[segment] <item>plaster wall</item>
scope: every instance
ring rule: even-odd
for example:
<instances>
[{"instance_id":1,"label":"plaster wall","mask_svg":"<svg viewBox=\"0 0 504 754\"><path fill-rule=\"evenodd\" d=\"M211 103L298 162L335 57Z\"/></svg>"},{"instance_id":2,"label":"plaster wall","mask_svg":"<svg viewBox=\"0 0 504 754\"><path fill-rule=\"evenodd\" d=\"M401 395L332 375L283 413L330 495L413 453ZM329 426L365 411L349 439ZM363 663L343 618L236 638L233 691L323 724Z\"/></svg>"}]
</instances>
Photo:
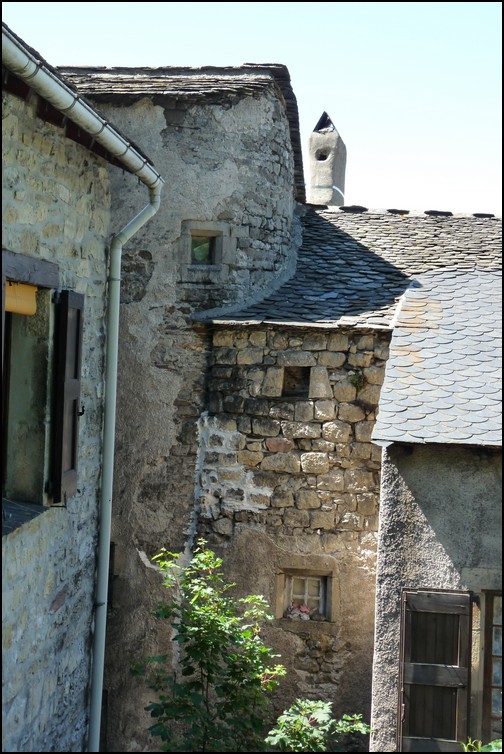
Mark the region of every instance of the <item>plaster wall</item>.
<instances>
[{"instance_id":1,"label":"plaster wall","mask_svg":"<svg viewBox=\"0 0 504 754\"><path fill-rule=\"evenodd\" d=\"M388 448L383 454L379 541L376 590L376 624L374 666L373 670L372 751L396 751L397 680L398 676L400 620L400 597L402 588L471 590L478 594L484 589L501 589L502 475L501 456L496 450L434 445L407 447L394 446ZM472 685L473 729L472 737L477 737L479 669L473 666L474 681Z\"/></svg>"},{"instance_id":2,"label":"plaster wall","mask_svg":"<svg viewBox=\"0 0 504 754\"><path fill-rule=\"evenodd\" d=\"M160 211L129 243L123 256L115 481L112 533L114 556L111 611L108 622L105 686L108 698L107 727L109 747L114 750L143 751L153 745L146 732L151 720L142 708L153 696L128 673L129 665L141 655L158 654L160 646L172 644L151 613L162 595L160 576L152 569L150 560L162 547L181 552L195 533L194 503L199 441L199 418L206 407L206 376L211 345L208 329L192 321L192 313L258 298L277 285L292 271L300 239L293 198L293 162L288 123L283 103L273 85L252 97L244 96L228 101L223 97L194 101L163 96L136 98L111 97L97 104L101 111L145 149L166 181ZM189 265L190 228L222 232L225 248L220 265ZM130 189L129 177L112 176L114 220L124 221L146 202L142 193Z\"/></svg>"},{"instance_id":3,"label":"plaster wall","mask_svg":"<svg viewBox=\"0 0 504 754\"><path fill-rule=\"evenodd\" d=\"M25 102L4 92L3 109L3 246L13 252L58 264L61 286L85 294L81 399L85 411L80 422L80 455L78 492L65 507L43 508L43 513L2 538L2 561L3 751L84 751L86 746L98 504L101 464L101 441L104 376L104 324L106 277L106 240L110 219L109 179L104 161L63 136L63 131L36 118L36 96Z\"/></svg>"}]
</instances>

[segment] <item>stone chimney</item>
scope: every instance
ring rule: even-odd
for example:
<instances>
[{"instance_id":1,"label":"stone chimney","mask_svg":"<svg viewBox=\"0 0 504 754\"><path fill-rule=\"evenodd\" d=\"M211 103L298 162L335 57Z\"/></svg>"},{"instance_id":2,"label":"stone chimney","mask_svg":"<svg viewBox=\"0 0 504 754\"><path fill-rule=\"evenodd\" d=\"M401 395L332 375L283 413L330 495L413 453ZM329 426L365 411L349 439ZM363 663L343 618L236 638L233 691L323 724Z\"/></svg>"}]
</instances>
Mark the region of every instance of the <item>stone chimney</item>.
<instances>
[{"instance_id":1,"label":"stone chimney","mask_svg":"<svg viewBox=\"0 0 504 754\"><path fill-rule=\"evenodd\" d=\"M307 194L307 200L309 204L328 206L339 206L344 205L344 193L346 158L346 147L330 118L325 111L320 118L309 139L309 155L310 183Z\"/></svg>"}]
</instances>

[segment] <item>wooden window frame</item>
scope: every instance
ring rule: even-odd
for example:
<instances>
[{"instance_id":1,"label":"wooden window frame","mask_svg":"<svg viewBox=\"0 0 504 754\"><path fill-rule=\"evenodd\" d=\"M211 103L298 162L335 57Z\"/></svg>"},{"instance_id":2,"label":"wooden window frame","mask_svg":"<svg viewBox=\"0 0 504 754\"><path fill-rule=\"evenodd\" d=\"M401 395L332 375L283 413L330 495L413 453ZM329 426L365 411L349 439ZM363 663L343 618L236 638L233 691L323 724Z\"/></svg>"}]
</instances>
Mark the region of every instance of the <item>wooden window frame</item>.
<instances>
[{"instance_id":1,"label":"wooden window frame","mask_svg":"<svg viewBox=\"0 0 504 754\"><path fill-rule=\"evenodd\" d=\"M55 263L3 249L2 254L2 343L5 336L5 289L7 280L34 285L55 291L56 319L55 346L54 350L56 360L53 384L52 437L52 446L50 453L52 460L48 491L53 504L65 503L77 490L78 442L78 418L82 412L80 404L80 382L82 354L84 295L71 291L59 291L60 280L59 267ZM4 351L2 348L2 373L5 378ZM8 399L4 395L3 404ZM73 338L70 332L73 325Z\"/></svg>"},{"instance_id":2,"label":"wooden window frame","mask_svg":"<svg viewBox=\"0 0 504 754\"><path fill-rule=\"evenodd\" d=\"M492 736L492 690L499 687L493 683L493 657L497 655L493 655L493 629L496 624L494 622L494 601L495 597L502 597L502 591L493 590L491 591L485 591L484 610L484 647L483 680L483 706L482 737L485 743L490 741Z\"/></svg>"}]
</instances>

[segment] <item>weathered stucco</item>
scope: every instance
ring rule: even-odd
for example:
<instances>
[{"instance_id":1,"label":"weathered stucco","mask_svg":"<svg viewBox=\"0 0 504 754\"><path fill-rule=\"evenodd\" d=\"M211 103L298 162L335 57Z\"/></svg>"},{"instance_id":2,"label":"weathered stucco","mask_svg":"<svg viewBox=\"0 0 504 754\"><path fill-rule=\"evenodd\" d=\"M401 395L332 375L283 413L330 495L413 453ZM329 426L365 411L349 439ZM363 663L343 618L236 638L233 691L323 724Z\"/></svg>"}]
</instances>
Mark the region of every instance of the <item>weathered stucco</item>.
<instances>
[{"instance_id":1,"label":"weathered stucco","mask_svg":"<svg viewBox=\"0 0 504 754\"><path fill-rule=\"evenodd\" d=\"M108 232L110 216L109 181L104 161L63 136L62 131L36 118L37 99L33 96L26 102L4 92L3 109L3 246L11 251L58 264L61 287L86 294L83 345L81 400L85 410L80 422L80 463L78 493L63 507L41 508L42 514L2 538L3 577L2 624L3 684L3 751L84 751L87 736L89 679L95 578L98 500L101 466L101 441L104 374L104 321L106 278L105 238ZM43 302L49 309L51 305L48 294Z\"/></svg>"},{"instance_id":2,"label":"weathered stucco","mask_svg":"<svg viewBox=\"0 0 504 754\"><path fill-rule=\"evenodd\" d=\"M376 621L373 679L372 751L396 752L396 744L400 615L401 588L470 590L478 594L483 590L500 588L502 574L501 551L502 513L502 470L500 454L496 450L467 448L442 445L402 446L392 445L383 454L379 544L377 572ZM473 669L472 698L473 721L481 720L481 669L475 665ZM481 732L473 725L471 737L481 737ZM476 650L474 664L480 655Z\"/></svg>"},{"instance_id":3,"label":"weathered stucco","mask_svg":"<svg viewBox=\"0 0 504 754\"><path fill-rule=\"evenodd\" d=\"M149 559L163 547L183 551L194 527L194 500L199 438L198 421L206 406L205 385L211 342L208 330L190 319L193 312L258 297L292 271L299 234L293 203L293 161L288 122L277 92L271 87L254 97L243 96L232 103L193 103L168 97L144 98L125 106L99 102L100 109L147 151L166 180L162 206L149 225L129 242L123 260L115 480L112 538L114 546L113 608L109 617L105 686L108 698L107 726L111 748L142 751L150 745L145 731L150 721L142 706L152 697L141 684L133 687L128 665L141 654L157 653L162 640L151 612L160 597L160 577L148 567ZM190 227L223 232L223 259L220 265L189 265ZM126 221L143 200L121 176L112 176L114 221Z\"/></svg>"}]
</instances>

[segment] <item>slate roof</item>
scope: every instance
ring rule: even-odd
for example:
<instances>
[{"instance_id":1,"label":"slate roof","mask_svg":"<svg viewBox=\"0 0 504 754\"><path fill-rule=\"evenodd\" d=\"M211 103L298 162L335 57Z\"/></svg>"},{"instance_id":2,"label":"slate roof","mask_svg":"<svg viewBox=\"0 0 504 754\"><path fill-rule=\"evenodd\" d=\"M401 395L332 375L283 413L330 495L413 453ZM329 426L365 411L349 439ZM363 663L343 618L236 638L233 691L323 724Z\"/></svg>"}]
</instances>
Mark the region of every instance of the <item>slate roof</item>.
<instances>
[{"instance_id":1,"label":"slate roof","mask_svg":"<svg viewBox=\"0 0 504 754\"><path fill-rule=\"evenodd\" d=\"M368 211L364 208L315 209L310 206L302 219L303 239L294 275L274 292L258 303L235 311L207 313L207 318L218 324L243 323L255 324L268 323L300 325L368 327L390 329L398 301L414 278L428 271L456 267L461 271L478 267L493 269L501 267L501 220L491 215L454 215L442 212L409 213L403 210Z\"/></svg>"},{"instance_id":2,"label":"slate roof","mask_svg":"<svg viewBox=\"0 0 504 754\"><path fill-rule=\"evenodd\" d=\"M502 347L502 277L499 271L478 269L469 272L452 269L421 275L406 292L399 309L391 343L377 421L373 434L373 441L383 445L398 441L409 443L455 443L477 445L502 445Z\"/></svg>"},{"instance_id":3,"label":"slate roof","mask_svg":"<svg viewBox=\"0 0 504 754\"><path fill-rule=\"evenodd\" d=\"M81 92L98 102L135 101L145 96L158 97L168 97L180 102L196 103L200 102L220 104L224 102L233 102L246 96L256 96L266 89L274 87L284 102L289 123L294 159L295 200L305 202L305 192L298 108L287 67L281 64L244 64L243 66L215 67L209 66L197 68L191 67L58 67L59 71Z\"/></svg>"}]
</instances>

